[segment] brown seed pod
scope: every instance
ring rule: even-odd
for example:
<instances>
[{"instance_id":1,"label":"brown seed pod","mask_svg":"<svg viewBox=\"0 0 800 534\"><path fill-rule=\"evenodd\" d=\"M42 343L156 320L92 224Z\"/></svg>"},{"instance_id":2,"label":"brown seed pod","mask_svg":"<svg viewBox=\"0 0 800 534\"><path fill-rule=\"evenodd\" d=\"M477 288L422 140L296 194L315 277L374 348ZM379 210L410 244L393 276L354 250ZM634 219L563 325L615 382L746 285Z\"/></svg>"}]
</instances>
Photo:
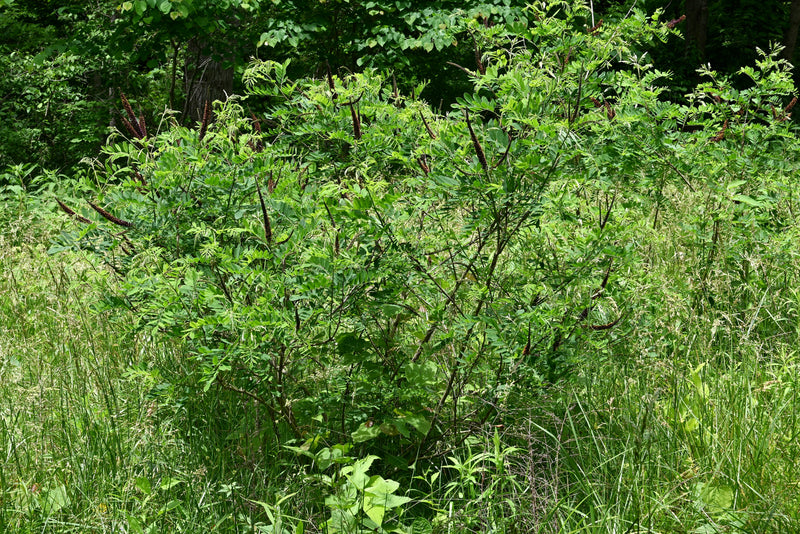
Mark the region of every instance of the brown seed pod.
<instances>
[{"instance_id":1,"label":"brown seed pod","mask_svg":"<svg viewBox=\"0 0 800 534\"><path fill-rule=\"evenodd\" d=\"M332 76L331 68L329 63L326 59L326 74L329 87L332 93L332 100L335 100L339 97L335 89L335 85Z\"/></svg>"},{"instance_id":2,"label":"brown seed pod","mask_svg":"<svg viewBox=\"0 0 800 534\"><path fill-rule=\"evenodd\" d=\"M136 254L136 248L130 240L125 234L125 230L117 234L114 234L114 236L119 238L123 241L120 245L125 253L130 256Z\"/></svg>"},{"instance_id":3,"label":"brown seed pod","mask_svg":"<svg viewBox=\"0 0 800 534\"><path fill-rule=\"evenodd\" d=\"M124 93L120 93L120 96L122 103L127 115L127 119L125 118L122 119L123 123L134 138L142 139L146 136L146 132L144 128L144 120L142 115L138 120L127 98Z\"/></svg>"},{"instance_id":4,"label":"brown seed pod","mask_svg":"<svg viewBox=\"0 0 800 534\"><path fill-rule=\"evenodd\" d=\"M427 176L430 172L430 168L427 164L424 156L417 157L417 161L424 174Z\"/></svg>"},{"instance_id":5,"label":"brown seed pod","mask_svg":"<svg viewBox=\"0 0 800 534\"><path fill-rule=\"evenodd\" d=\"M146 125L143 114L140 112L138 123L143 138L147 138L147 132Z\"/></svg>"},{"instance_id":6,"label":"brown seed pod","mask_svg":"<svg viewBox=\"0 0 800 534\"><path fill-rule=\"evenodd\" d=\"M251 112L251 117L254 130L260 134L262 133L262 131L260 121L252 111Z\"/></svg>"},{"instance_id":7,"label":"brown seed pod","mask_svg":"<svg viewBox=\"0 0 800 534\"><path fill-rule=\"evenodd\" d=\"M265 238L267 242L271 247L273 239L272 231L270 221L264 199L261 190L259 182L256 176L256 186L257 192L259 199L263 217L264 222ZM272 181L271 175L268 183Z\"/></svg>"},{"instance_id":8,"label":"brown seed pod","mask_svg":"<svg viewBox=\"0 0 800 534\"><path fill-rule=\"evenodd\" d=\"M131 135L133 137L138 139L139 138L138 133L134 127L127 119L123 117L122 120L121 118L123 124Z\"/></svg>"},{"instance_id":9,"label":"brown seed pod","mask_svg":"<svg viewBox=\"0 0 800 534\"><path fill-rule=\"evenodd\" d=\"M62 210L69 215L73 217L79 221L85 224L91 224L90 220L75 212L64 203L57 198L56 201Z\"/></svg>"},{"instance_id":10,"label":"brown seed pod","mask_svg":"<svg viewBox=\"0 0 800 534\"><path fill-rule=\"evenodd\" d=\"M679 18L669 21L666 25L668 29L673 29L679 24L686 20L686 15L681 15Z\"/></svg>"},{"instance_id":11,"label":"brown seed pod","mask_svg":"<svg viewBox=\"0 0 800 534\"><path fill-rule=\"evenodd\" d=\"M616 114L613 108L608 101L604 101L604 105L606 112L607 118L610 120L614 118Z\"/></svg>"},{"instance_id":12,"label":"brown seed pod","mask_svg":"<svg viewBox=\"0 0 800 534\"><path fill-rule=\"evenodd\" d=\"M360 140L362 136L361 127L361 122L357 112L356 111L353 102L348 102L349 107L351 112L351 116L353 124L354 136L355 140Z\"/></svg>"},{"instance_id":13,"label":"brown seed pod","mask_svg":"<svg viewBox=\"0 0 800 534\"><path fill-rule=\"evenodd\" d=\"M134 169L134 175L139 182L140 182L142 186L147 186L148 184L146 180L138 170L139 169Z\"/></svg>"},{"instance_id":14,"label":"brown seed pod","mask_svg":"<svg viewBox=\"0 0 800 534\"><path fill-rule=\"evenodd\" d=\"M481 55L476 43L474 54L475 52L475 58L478 71L481 75L485 75L486 73L486 68L482 61Z\"/></svg>"},{"instance_id":15,"label":"brown seed pod","mask_svg":"<svg viewBox=\"0 0 800 534\"><path fill-rule=\"evenodd\" d=\"M206 100L204 107L204 111L203 115L200 129L199 134L199 138L201 141L204 137L210 120L211 111L209 102Z\"/></svg>"},{"instance_id":16,"label":"brown seed pod","mask_svg":"<svg viewBox=\"0 0 800 534\"><path fill-rule=\"evenodd\" d=\"M420 109L419 113L423 123L431 139L436 140L437 138L436 134L433 131L430 126L421 110Z\"/></svg>"},{"instance_id":17,"label":"brown seed pod","mask_svg":"<svg viewBox=\"0 0 800 534\"><path fill-rule=\"evenodd\" d=\"M102 208L95 204L90 201L87 201L90 206L98 213L103 217L113 223L120 226L127 227L131 227L134 225L132 223L118 218Z\"/></svg>"},{"instance_id":18,"label":"brown seed pod","mask_svg":"<svg viewBox=\"0 0 800 534\"><path fill-rule=\"evenodd\" d=\"M485 171L489 171L489 166L486 157L485 153L475 133L470 120L468 111L464 110L465 117L468 128L473 145L480 164Z\"/></svg>"},{"instance_id":19,"label":"brown seed pod","mask_svg":"<svg viewBox=\"0 0 800 534\"><path fill-rule=\"evenodd\" d=\"M622 318L622 315L615 320L611 322L606 324L596 325L588 325L591 330L600 331L604 330L608 330L612 328L617 325Z\"/></svg>"},{"instance_id":20,"label":"brown seed pod","mask_svg":"<svg viewBox=\"0 0 800 534\"><path fill-rule=\"evenodd\" d=\"M719 142L724 139L725 133L728 127L728 120L726 119L723 124L723 126L721 130L713 137L712 136L711 142Z\"/></svg>"}]
</instances>

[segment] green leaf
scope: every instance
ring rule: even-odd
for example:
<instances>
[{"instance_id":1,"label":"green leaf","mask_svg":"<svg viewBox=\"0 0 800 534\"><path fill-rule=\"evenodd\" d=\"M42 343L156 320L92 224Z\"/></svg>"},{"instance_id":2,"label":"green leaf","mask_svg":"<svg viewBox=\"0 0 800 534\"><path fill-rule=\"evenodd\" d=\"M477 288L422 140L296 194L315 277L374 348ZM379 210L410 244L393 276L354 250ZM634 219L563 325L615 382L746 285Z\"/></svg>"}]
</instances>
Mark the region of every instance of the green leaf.
<instances>
[{"instance_id":1,"label":"green leaf","mask_svg":"<svg viewBox=\"0 0 800 534\"><path fill-rule=\"evenodd\" d=\"M325 470L331 465L335 463L340 464L345 464L352 461L352 457L348 456L347 455L351 447L351 444L338 444L328 448L323 448L315 455L314 459L321 470Z\"/></svg>"},{"instance_id":2,"label":"green leaf","mask_svg":"<svg viewBox=\"0 0 800 534\"><path fill-rule=\"evenodd\" d=\"M392 317L399 314L404 312L406 310L402 306L398 306L393 304L385 304L380 307L382 312L385 317Z\"/></svg>"},{"instance_id":3,"label":"green leaf","mask_svg":"<svg viewBox=\"0 0 800 534\"><path fill-rule=\"evenodd\" d=\"M433 388L440 382L437 378L438 373L438 369L435 363L431 361L427 361L420 364L412 362L407 362L403 368L404 373L409 385L418 388Z\"/></svg>"},{"instance_id":4,"label":"green leaf","mask_svg":"<svg viewBox=\"0 0 800 534\"><path fill-rule=\"evenodd\" d=\"M337 339L337 349L338 353L342 358L342 363L347 365L363 361L369 354L369 350L370 346L368 342L364 340L354 332L349 332L338 335Z\"/></svg>"},{"instance_id":5,"label":"green leaf","mask_svg":"<svg viewBox=\"0 0 800 534\"><path fill-rule=\"evenodd\" d=\"M303 447L296 447L287 445L283 445L284 448L293 452L299 455L305 456L312 459L316 459L316 455L311 452L307 449Z\"/></svg>"},{"instance_id":6,"label":"green leaf","mask_svg":"<svg viewBox=\"0 0 800 534\"><path fill-rule=\"evenodd\" d=\"M368 484L370 478L367 474L373 462L379 458L374 455L370 455L365 458L357 460L353 465L342 469L342 472L346 477L359 491L363 491Z\"/></svg>"},{"instance_id":7,"label":"green leaf","mask_svg":"<svg viewBox=\"0 0 800 534\"><path fill-rule=\"evenodd\" d=\"M685 432L690 433L696 431L700 425L699 421L696 417L692 416L686 420L684 424L684 428Z\"/></svg>"},{"instance_id":8,"label":"green leaf","mask_svg":"<svg viewBox=\"0 0 800 534\"><path fill-rule=\"evenodd\" d=\"M369 496L364 499L363 509L367 516L379 526L382 525L386 510L386 508L375 499Z\"/></svg>"},{"instance_id":9,"label":"green leaf","mask_svg":"<svg viewBox=\"0 0 800 534\"><path fill-rule=\"evenodd\" d=\"M424 416L420 414L410 414L404 418L406 422L412 426L419 432L423 435L427 435L431 427L431 423L429 419Z\"/></svg>"},{"instance_id":10,"label":"green leaf","mask_svg":"<svg viewBox=\"0 0 800 534\"><path fill-rule=\"evenodd\" d=\"M411 526L411 532L414 534L432 534L433 530L433 526L431 524L428 520L424 518L418 517L413 522Z\"/></svg>"},{"instance_id":11,"label":"green leaf","mask_svg":"<svg viewBox=\"0 0 800 534\"><path fill-rule=\"evenodd\" d=\"M376 437L381 434L380 426L370 422L360 424L358 429L351 434L354 443L359 443L367 441Z\"/></svg>"},{"instance_id":12,"label":"green leaf","mask_svg":"<svg viewBox=\"0 0 800 534\"><path fill-rule=\"evenodd\" d=\"M702 369L703 369L707 363L703 362L696 367L690 374L690 378L695 388L695 393L700 400L705 400L708 398L710 391L708 385L703 382L701 374Z\"/></svg>"},{"instance_id":13,"label":"green leaf","mask_svg":"<svg viewBox=\"0 0 800 534\"><path fill-rule=\"evenodd\" d=\"M178 485L183 483L183 480L175 478L170 477L166 477L162 482L160 486L161 490L168 490Z\"/></svg>"},{"instance_id":14,"label":"green leaf","mask_svg":"<svg viewBox=\"0 0 800 534\"><path fill-rule=\"evenodd\" d=\"M380 496L390 494L397 490L400 485L398 482L391 480L386 480L379 476L375 476L371 481L369 486L365 490L366 492L376 496Z\"/></svg>"},{"instance_id":15,"label":"green leaf","mask_svg":"<svg viewBox=\"0 0 800 534\"><path fill-rule=\"evenodd\" d=\"M145 477L136 477L134 484L136 488L146 495L150 494L152 490L150 481Z\"/></svg>"},{"instance_id":16,"label":"green leaf","mask_svg":"<svg viewBox=\"0 0 800 534\"><path fill-rule=\"evenodd\" d=\"M144 534L144 530L141 523L138 518L126 512L126 519L128 523L128 528L130 532L137 534Z\"/></svg>"},{"instance_id":17,"label":"green leaf","mask_svg":"<svg viewBox=\"0 0 800 534\"><path fill-rule=\"evenodd\" d=\"M727 190L731 192L738 189L743 185L747 183L747 181L745 180L737 180L730 182L727 186Z\"/></svg>"},{"instance_id":18,"label":"green leaf","mask_svg":"<svg viewBox=\"0 0 800 534\"><path fill-rule=\"evenodd\" d=\"M729 486L724 484L699 482L694 486L695 506L699 509L711 513L720 513L731 509L733 505L734 495L734 490Z\"/></svg>"},{"instance_id":19,"label":"green leaf","mask_svg":"<svg viewBox=\"0 0 800 534\"><path fill-rule=\"evenodd\" d=\"M382 525L384 520L386 511L390 509L398 507L408 503L411 499L407 497L395 495L394 493L400 486L398 482L391 480L387 480L379 476L375 476L370 479L369 486L364 489L365 495L363 507L364 512L378 525Z\"/></svg>"},{"instance_id":20,"label":"green leaf","mask_svg":"<svg viewBox=\"0 0 800 534\"><path fill-rule=\"evenodd\" d=\"M760 202L747 195L741 194L731 196L734 201L746 204L752 207L761 207L763 204Z\"/></svg>"},{"instance_id":21,"label":"green leaf","mask_svg":"<svg viewBox=\"0 0 800 534\"><path fill-rule=\"evenodd\" d=\"M183 502L177 499L174 499L170 501L159 510L159 513L162 514L166 513L180 507Z\"/></svg>"},{"instance_id":22,"label":"green leaf","mask_svg":"<svg viewBox=\"0 0 800 534\"><path fill-rule=\"evenodd\" d=\"M46 515L53 515L65 507L70 505L71 501L67 493L66 487L64 485L60 485L42 492L44 493L42 505L43 510Z\"/></svg>"}]
</instances>

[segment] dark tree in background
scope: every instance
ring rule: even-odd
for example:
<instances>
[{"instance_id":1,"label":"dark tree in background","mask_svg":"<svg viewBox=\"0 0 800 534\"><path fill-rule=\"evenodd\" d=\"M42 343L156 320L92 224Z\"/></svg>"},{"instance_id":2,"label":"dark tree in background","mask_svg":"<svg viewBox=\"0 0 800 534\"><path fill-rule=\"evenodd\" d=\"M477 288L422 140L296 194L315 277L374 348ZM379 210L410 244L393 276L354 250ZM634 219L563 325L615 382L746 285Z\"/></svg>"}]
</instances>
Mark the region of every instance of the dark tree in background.
<instances>
[{"instance_id":1,"label":"dark tree in background","mask_svg":"<svg viewBox=\"0 0 800 534\"><path fill-rule=\"evenodd\" d=\"M800 25L800 0L793 0L791 3L789 19L789 23L786 30L783 42L785 48L783 52L783 57L788 60L794 63L798 32Z\"/></svg>"},{"instance_id":2,"label":"dark tree in background","mask_svg":"<svg viewBox=\"0 0 800 534\"><path fill-rule=\"evenodd\" d=\"M757 48L767 52L775 45L784 45L783 58L794 60L798 30L800 23L800 0L688 0L680 1L658 0L646 0L635 4L651 13L661 8L664 12L661 21L677 21L682 15L686 18L675 25L678 35L671 36L665 44L657 44L648 50L658 69L673 72L667 97L671 99L682 100L689 89L699 81L698 68L708 65L714 70L726 74L735 73L744 66L752 65L758 57ZM631 8L635 2L628 0L621 2L608 2L601 4L605 10L620 14ZM745 77L733 81L743 87L751 82ZM795 81L799 77L795 70Z\"/></svg>"},{"instance_id":3,"label":"dark tree in background","mask_svg":"<svg viewBox=\"0 0 800 534\"><path fill-rule=\"evenodd\" d=\"M218 100L224 101L233 93L234 79L234 71L233 58L215 57L212 51L202 39L190 39L187 48L187 61L184 68L184 82L185 100L183 116L190 122L196 122L201 120L206 102L212 102Z\"/></svg>"},{"instance_id":4,"label":"dark tree in background","mask_svg":"<svg viewBox=\"0 0 800 534\"><path fill-rule=\"evenodd\" d=\"M38 165L58 171L69 172L77 167L81 158L94 155L104 141L113 116L111 111L117 108L119 91L134 95L152 95L151 105L160 107L158 86L160 78L128 48L119 48L112 34L119 17L114 2L106 0L16 0L11 4L0 8L0 68L5 73L0 82L0 172L10 165Z\"/></svg>"},{"instance_id":5,"label":"dark tree in background","mask_svg":"<svg viewBox=\"0 0 800 534\"><path fill-rule=\"evenodd\" d=\"M701 62L705 60L709 13L708 6L708 0L686 0L685 12L686 18L685 40L687 53L687 57L696 59Z\"/></svg>"},{"instance_id":6,"label":"dark tree in background","mask_svg":"<svg viewBox=\"0 0 800 534\"><path fill-rule=\"evenodd\" d=\"M184 124L193 124L201 120L206 103L225 99L239 89L235 75L236 69L242 67L256 53L258 29L267 13L267 9L262 10L260 0L195 0L147 2L140 0L121 3L119 19L115 30L121 42L153 65L166 66L169 73L169 107L180 112L179 121Z\"/></svg>"},{"instance_id":7,"label":"dark tree in background","mask_svg":"<svg viewBox=\"0 0 800 534\"><path fill-rule=\"evenodd\" d=\"M733 72L746 65L751 65L758 56L756 47L767 52L773 44L777 45L783 42L785 30L789 22L789 2L782 0L716 0L709 3L709 18L705 60L711 63L712 68L725 72Z\"/></svg>"}]
</instances>

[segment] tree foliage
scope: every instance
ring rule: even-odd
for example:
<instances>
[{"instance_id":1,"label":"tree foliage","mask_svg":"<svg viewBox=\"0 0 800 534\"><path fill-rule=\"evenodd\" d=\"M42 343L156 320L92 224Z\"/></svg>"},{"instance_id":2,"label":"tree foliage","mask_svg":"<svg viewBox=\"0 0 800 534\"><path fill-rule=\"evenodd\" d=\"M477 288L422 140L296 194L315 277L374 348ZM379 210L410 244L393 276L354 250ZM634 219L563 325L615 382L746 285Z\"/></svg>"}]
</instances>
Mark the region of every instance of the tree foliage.
<instances>
[{"instance_id":1,"label":"tree foliage","mask_svg":"<svg viewBox=\"0 0 800 534\"><path fill-rule=\"evenodd\" d=\"M31 163L64 170L75 169L80 158L94 155L119 117L113 109L121 91L152 121L166 107L179 111L181 124L193 124L201 120L206 103L243 91L241 76L251 56L282 62L291 57L291 76L321 75L329 68L341 77L368 67L393 73L401 91L407 93L419 86L424 87L424 97L435 107L445 109L473 86L462 69L479 70L477 60L491 48L485 30L533 23L524 1L504 0L474 2L344 1L284 0L280 2L229 0L222 2L203 0L41 0L5 1L0 8L2 63L10 75L2 82L4 124L0 166ZM744 1L734 7L711 2L706 59L692 54L684 44L683 2L666 6L663 19L676 21L676 32L664 43L658 41L648 49L658 68L675 72L663 97L680 102L698 81L694 73L702 60L722 73L732 73L758 59L755 50L783 40L789 29L789 3L775 0L764 10L763 5ZM607 23L626 17L632 2L595 2L579 23L586 30L602 19ZM662 7L657 1L642 4L649 13ZM262 103L252 97L248 105L256 111ZM740 89L750 82L741 77Z\"/></svg>"}]
</instances>

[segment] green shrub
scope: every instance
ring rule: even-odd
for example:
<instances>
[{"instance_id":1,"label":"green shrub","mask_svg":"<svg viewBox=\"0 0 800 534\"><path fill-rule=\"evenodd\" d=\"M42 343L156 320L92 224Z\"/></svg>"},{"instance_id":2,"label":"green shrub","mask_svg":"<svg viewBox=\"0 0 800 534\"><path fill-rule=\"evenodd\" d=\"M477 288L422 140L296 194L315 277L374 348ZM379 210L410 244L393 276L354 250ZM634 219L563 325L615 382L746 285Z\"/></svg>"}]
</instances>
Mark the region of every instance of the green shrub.
<instances>
[{"instance_id":1,"label":"green shrub","mask_svg":"<svg viewBox=\"0 0 800 534\"><path fill-rule=\"evenodd\" d=\"M110 143L97 197L75 215L85 218L53 248L78 247L96 251L120 277L122 290L105 303L134 311L137 329L163 332L184 339L193 354L193 371L183 384L193 395L214 388L239 394L243 409L255 405L263 421L240 432L258 432L262 441L312 452L327 444L353 443L362 454L377 453L387 471L439 456L442 446L459 447L471 432L501 420L510 398L567 378L582 360L612 358L621 343L654 320L641 307L660 305L661 290L648 277L650 259L640 241L656 235L663 222L681 216L673 200L681 189L695 194L698 210L682 221L693 264L686 267L698 307L730 297L714 294L713 272L732 273L759 238L779 232L787 210L787 190L778 180L791 164L776 165L793 144L785 114L792 85L785 65L768 54L750 73L754 87L742 92L713 77L696 91L691 107L660 102L662 72L653 71L636 44L667 35L663 23L637 12L618 24L586 32L587 9L580 3L551 2L542 8L530 6L531 26L480 29L488 43L484 72L470 72L475 91L460 98L451 113L437 114L427 104L398 93L387 78L371 70L341 78L289 80L286 63L256 62L245 76L251 91L272 103L268 115L252 121L239 98L216 107L216 120L197 131L175 126L148 135L130 112L134 140Z\"/></svg>"}]
</instances>

